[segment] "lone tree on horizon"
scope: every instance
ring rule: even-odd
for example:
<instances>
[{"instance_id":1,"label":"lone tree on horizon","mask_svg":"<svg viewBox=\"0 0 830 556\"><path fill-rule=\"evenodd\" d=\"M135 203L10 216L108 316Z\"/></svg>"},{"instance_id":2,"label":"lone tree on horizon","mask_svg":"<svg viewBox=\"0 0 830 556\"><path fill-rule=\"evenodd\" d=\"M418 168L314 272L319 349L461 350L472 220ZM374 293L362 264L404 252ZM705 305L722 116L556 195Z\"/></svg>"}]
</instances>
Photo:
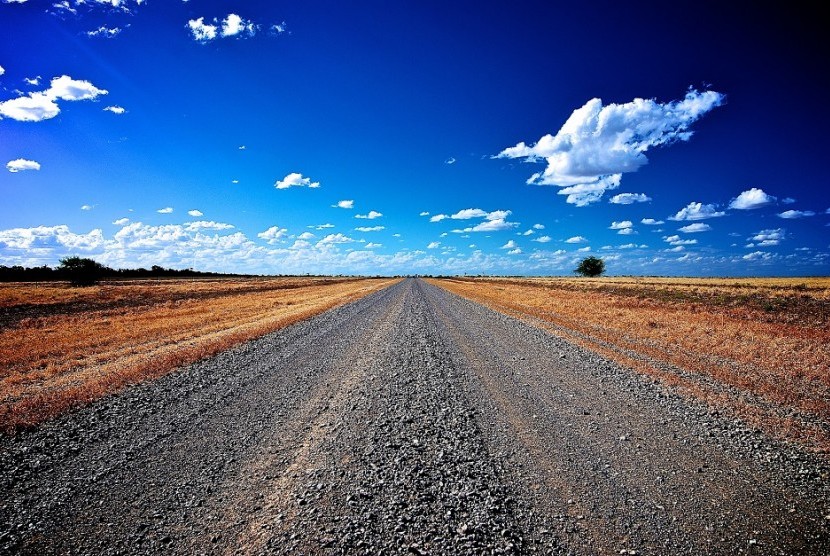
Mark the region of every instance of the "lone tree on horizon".
<instances>
[{"instance_id":1,"label":"lone tree on horizon","mask_svg":"<svg viewBox=\"0 0 830 556\"><path fill-rule=\"evenodd\" d=\"M56 269L67 278L73 286L91 286L97 283L103 276L108 269L100 263L92 259L75 256L71 256L60 259L60 266Z\"/></svg>"},{"instance_id":2,"label":"lone tree on horizon","mask_svg":"<svg viewBox=\"0 0 830 556\"><path fill-rule=\"evenodd\" d=\"M602 275L605 271L605 264L603 260L597 257L590 256L582 260L579 265L574 271L575 272L583 276L590 277L594 277Z\"/></svg>"}]
</instances>

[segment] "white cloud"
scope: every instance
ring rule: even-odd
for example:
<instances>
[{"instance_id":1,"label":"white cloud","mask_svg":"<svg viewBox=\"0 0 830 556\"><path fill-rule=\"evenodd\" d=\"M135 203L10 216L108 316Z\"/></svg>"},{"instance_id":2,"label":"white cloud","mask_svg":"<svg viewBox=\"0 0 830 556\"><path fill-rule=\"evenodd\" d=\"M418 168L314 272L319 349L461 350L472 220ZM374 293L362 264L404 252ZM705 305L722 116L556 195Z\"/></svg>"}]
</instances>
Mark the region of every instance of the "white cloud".
<instances>
[{"instance_id":1,"label":"white cloud","mask_svg":"<svg viewBox=\"0 0 830 556\"><path fill-rule=\"evenodd\" d=\"M606 190L617 188L623 173L635 171L648 162L645 153L649 148L689 139L692 134L688 127L703 115L723 102L724 96L716 92L690 90L683 100L661 104L651 99L636 98L630 103L602 105L601 99L595 98L573 112L555 136L547 134L531 147L522 142L499 153L498 158L524 158L530 161L546 161L547 169L531 176L527 183L545 185L554 185L564 188L558 192L568 196L567 202L581 207L599 200Z\"/></svg>"},{"instance_id":2,"label":"white cloud","mask_svg":"<svg viewBox=\"0 0 830 556\"><path fill-rule=\"evenodd\" d=\"M280 228L279 226L272 226L264 231L257 234L257 237L267 241L268 244L273 245L281 242L281 240L288 234L288 230L284 228Z\"/></svg>"},{"instance_id":3,"label":"white cloud","mask_svg":"<svg viewBox=\"0 0 830 556\"><path fill-rule=\"evenodd\" d=\"M588 246L581 248L577 249L577 252L589 252L591 251L591 247L589 246Z\"/></svg>"},{"instance_id":4,"label":"white cloud","mask_svg":"<svg viewBox=\"0 0 830 556\"><path fill-rule=\"evenodd\" d=\"M522 250L521 249L517 247L517 248L511 250L506 254L511 255L521 254L522 252Z\"/></svg>"},{"instance_id":5,"label":"white cloud","mask_svg":"<svg viewBox=\"0 0 830 556\"><path fill-rule=\"evenodd\" d=\"M434 241L436 242L430 242L427 246L428 249L434 249L438 248L441 244L441 242Z\"/></svg>"},{"instance_id":6,"label":"white cloud","mask_svg":"<svg viewBox=\"0 0 830 556\"><path fill-rule=\"evenodd\" d=\"M222 28L221 33L222 37L227 37L239 35L246 36L253 36L256 31L256 26L251 21L243 19L238 15L230 12L222 22Z\"/></svg>"},{"instance_id":7,"label":"white cloud","mask_svg":"<svg viewBox=\"0 0 830 556\"><path fill-rule=\"evenodd\" d=\"M192 232L204 230L226 230L234 228L234 226L230 224L211 221L195 221L184 226L185 230Z\"/></svg>"},{"instance_id":8,"label":"white cloud","mask_svg":"<svg viewBox=\"0 0 830 556\"><path fill-rule=\"evenodd\" d=\"M788 210L778 214L777 216L784 219L795 219L814 216L816 214L812 211Z\"/></svg>"},{"instance_id":9,"label":"white cloud","mask_svg":"<svg viewBox=\"0 0 830 556\"><path fill-rule=\"evenodd\" d=\"M445 164L451 165L455 163L456 161L457 160L453 157L449 157L449 158L445 160Z\"/></svg>"},{"instance_id":10,"label":"white cloud","mask_svg":"<svg viewBox=\"0 0 830 556\"><path fill-rule=\"evenodd\" d=\"M335 227L334 226L334 225L330 223L327 223L319 225L315 226L311 226L313 227L317 230L321 230L331 228Z\"/></svg>"},{"instance_id":11,"label":"white cloud","mask_svg":"<svg viewBox=\"0 0 830 556\"><path fill-rule=\"evenodd\" d=\"M683 239L678 235L674 235L672 236L664 237L664 241L668 243L673 246L688 245L693 245L699 242L695 239Z\"/></svg>"},{"instance_id":12,"label":"white cloud","mask_svg":"<svg viewBox=\"0 0 830 556\"><path fill-rule=\"evenodd\" d=\"M618 230L616 234L623 235L635 235L639 233L634 229L629 227L630 228L623 228Z\"/></svg>"},{"instance_id":13,"label":"white cloud","mask_svg":"<svg viewBox=\"0 0 830 556\"><path fill-rule=\"evenodd\" d=\"M756 251L743 256L742 259L750 261L767 260L772 259L772 254L767 252L760 251Z\"/></svg>"},{"instance_id":14,"label":"white cloud","mask_svg":"<svg viewBox=\"0 0 830 556\"><path fill-rule=\"evenodd\" d=\"M113 225L122 226L123 226L129 223L131 221L127 218L121 218L112 222Z\"/></svg>"},{"instance_id":15,"label":"white cloud","mask_svg":"<svg viewBox=\"0 0 830 556\"><path fill-rule=\"evenodd\" d=\"M786 204L792 204L796 202L796 199L795 199L791 197L787 197L783 199L782 198L781 203Z\"/></svg>"},{"instance_id":16,"label":"white cloud","mask_svg":"<svg viewBox=\"0 0 830 556\"><path fill-rule=\"evenodd\" d=\"M692 221L724 216L725 212L717 211L715 204L707 204L705 205L699 202L691 202L691 203L676 213L673 217L669 217L670 220L681 221Z\"/></svg>"},{"instance_id":17,"label":"white cloud","mask_svg":"<svg viewBox=\"0 0 830 556\"><path fill-rule=\"evenodd\" d=\"M19 121L26 121L37 122L53 118L61 112L57 100L69 101L92 100L101 95L105 95L109 92L96 87L87 81L73 79L66 75L52 79L49 88L44 91L31 92L27 95L0 102L0 119L9 118Z\"/></svg>"},{"instance_id":18,"label":"white cloud","mask_svg":"<svg viewBox=\"0 0 830 556\"><path fill-rule=\"evenodd\" d=\"M478 208L462 209L449 217L455 219L466 219L487 217L489 213Z\"/></svg>"},{"instance_id":19,"label":"white cloud","mask_svg":"<svg viewBox=\"0 0 830 556\"><path fill-rule=\"evenodd\" d=\"M109 28L102 25L97 29L87 32L86 35L90 37L100 37L110 39L115 37L122 32L122 29L118 27Z\"/></svg>"},{"instance_id":20,"label":"white cloud","mask_svg":"<svg viewBox=\"0 0 830 556\"><path fill-rule=\"evenodd\" d=\"M501 249L513 249L517 247L517 243L513 240L509 240L506 244L501 247Z\"/></svg>"},{"instance_id":21,"label":"white cloud","mask_svg":"<svg viewBox=\"0 0 830 556\"><path fill-rule=\"evenodd\" d=\"M308 240L314 238L315 236L313 233L309 232L304 232L297 236L297 239L302 240Z\"/></svg>"},{"instance_id":22,"label":"white cloud","mask_svg":"<svg viewBox=\"0 0 830 556\"><path fill-rule=\"evenodd\" d=\"M370 210L368 214L363 215L359 214L355 215L355 218L362 219L375 219L383 216L383 214L379 212L372 210Z\"/></svg>"},{"instance_id":23,"label":"white cloud","mask_svg":"<svg viewBox=\"0 0 830 556\"><path fill-rule=\"evenodd\" d=\"M445 219L449 218L448 215L444 214L436 214L438 215L434 215L430 218L430 222L439 222Z\"/></svg>"},{"instance_id":24,"label":"white cloud","mask_svg":"<svg viewBox=\"0 0 830 556\"><path fill-rule=\"evenodd\" d=\"M647 225L660 225L665 223L664 221L651 218L643 218L641 221L642 224Z\"/></svg>"},{"instance_id":25,"label":"white cloud","mask_svg":"<svg viewBox=\"0 0 830 556\"><path fill-rule=\"evenodd\" d=\"M282 22L277 24L273 24L270 29L272 33L276 35L280 35L287 32L287 27L285 22L284 21Z\"/></svg>"},{"instance_id":26,"label":"white cloud","mask_svg":"<svg viewBox=\"0 0 830 556\"><path fill-rule=\"evenodd\" d=\"M756 242L747 245L747 247L760 247L777 246L786 238L785 230L781 228L775 229L765 229L758 232L749 238L749 241Z\"/></svg>"},{"instance_id":27,"label":"white cloud","mask_svg":"<svg viewBox=\"0 0 830 556\"><path fill-rule=\"evenodd\" d=\"M86 234L78 234L71 232L66 224L52 227L43 226L31 228L17 228L5 230L0 230L0 249L22 250L37 253L45 251L60 250L65 253L70 250L75 251L92 251L103 247L105 243L102 231L98 228Z\"/></svg>"},{"instance_id":28,"label":"white cloud","mask_svg":"<svg viewBox=\"0 0 830 556\"><path fill-rule=\"evenodd\" d=\"M620 222L614 221L608 228L614 230L619 230L631 228L633 225L632 221L625 220Z\"/></svg>"},{"instance_id":29,"label":"white cloud","mask_svg":"<svg viewBox=\"0 0 830 556\"><path fill-rule=\"evenodd\" d=\"M218 27L214 25L204 22L204 17L200 17L197 19L189 20L187 25L191 32L194 39L201 42L205 42L213 40L217 37Z\"/></svg>"},{"instance_id":30,"label":"white cloud","mask_svg":"<svg viewBox=\"0 0 830 556\"><path fill-rule=\"evenodd\" d=\"M547 243L551 241L553 239L549 236L545 235L535 239L531 241L533 241L541 243Z\"/></svg>"},{"instance_id":31,"label":"white cloud","mask_svg":"<svg viewBox=\"0 0 830 556\"><path fill-rule=\"evenodd\" d=\"M622 193L613 196L609 200L610 203L615 204L621 204L626 205L635 203L646 202L653 200L646 195L641 193Z\"/></svg>"},{"instance_id":32,"label":"white cloud","mask_svg":"<svg viewBox=\"0 0 830 556\"><path fill-rule=\"evenodd\" d=\"M428 216L431 214L427 211L423 211L419 213L419 216L424 217L424 216Z\"/></svg>"},{"instance_id":33,"label":"white cloud","mask_svg":"<svg viewBox=\"0 0 830 556\"><path fill-rule=\"evenodd\" d=\"M371 249L378 248L382 247L382 244L378 243L368 242L370 243L366 243L364 246L365 249Z\"/></svg>"},{"instance_id":34,"label":"white cloud","mask_svg":"<svg viewBox=\"0 0 830 556\"><path fill-rule=\"evenodd\" d=\"M524 232L519 235L528 236L535 234L535 232L533 229L529 229Z\"/></svg>"},{"instance_id":35,"label":"white cloud","mask_svg":"<svg viewBox=\"0 0 830 556\"><path fill-rule=\"evenodd\" d=\"M118 115L122 115L122 114L126 113L126 109L120 106L114 105L112 106L108 106L103 109L104 111L108 111Z\"/></svg>"},{"instance_id":36,"label":"white cloud","mask_svg":"<svg viewBox=\"0 0 830 556\"><path fill-rule=\"evenodd\" d=\"M3 66L0 66L0 76L2 76L5 72L5 68L4 70Z\"/></svg>"},{"instance_id":37,"label":"white cloud","mask_svg":"<svg viewBox=\"0 0 830 556\"><path fill-rule=\"evenodd\" d=\"M679 228L679 231L685 233L695 233L704 232L708 231L712 229L708 224L702 223L695 223Z\"/></svg>"},{"instance_id":38,"label":"white cloud","mask_svg":"<svg viewBox=\"0 0 830 556\"><path fill-rule=\"evenodd\" d=\"M752 188L742 192L729 203L729 209L746 210L756 209L770 204L774 202L776 198L766 193L760 188Z\"/></svg>"},{"instance_id":39,"label":"white cloud","mask_svg":"<svg viewBox=\"0 0 830 556\"><path fill-rule=\"evenodd\" d=\"M246 145L240 145L238 148L238 150L245 150L247 149Z\"/></svg>"},{"instance_id":40,"label":"white cloud","mask_svg":"<svg viewBox=\"0 0 830 556\"><path fill-rule=\"evenodd\" d=\"M545 229L545 226L542 224L534 224L533 227L534 229L539 230Z\"/></svg>"},{"instance_id":41,"label":"white cloud","mask_svg":"<svg viewBox=\"0 0 830 556\"><path fill-rule=\"evenodd\" d=\"M366 226L362 227L358 227L354 229L357 231L362 232L372 232L384 230L385 228L386 227L382 226L364 227Z\"/></svg>"},{"instance_id":42,"label":"white cloud","mask_svg":"<svg viewBox=\"0 0 830 556\"><path fill-rule=\"evenodd\" d=\"M15 173L23 171L36 171L41 169L41 164L35 161L21 158L7 162L6 167L9 172Z\"/></svg>"},{"instance_id":43,"label":"white cloud","mask_svg":"<svg viewBox=\"0 0 830 556\"><path fill-rule=\"evenodd\" d=\"M86 204L83 205L79 208L84 211L91 211L93 208L93 206Z\"/></svg>"},{"instance_id":44,"label":"white cloud","mask_svg":"<svg viewBox=\"0 0 830 556\"><path fill-rule=\"evenodd\" d=\"M193 210L189 210L187 214L193 217L198 217L203 216L203 213L200 211L196 209L191 209Z\"/></svg>"},{"instance_id":45,"label":"white cloud","mask_svg":"<svg viewBox=\"0 0 830 556\"><path fill-rule=\"evenodd\" d=\"M312 182L310 178L304 176L300 173L289 173L284 179L276 181L274 185L275 189L286 189L292 187L299 187L320 188L320 182Z\"/></svg>"},{"instance_id":46,"label":"white cloud","mask_svg":"<svg viewBox=\"0 0 830 556\"><path fill-rule=\"evenodd\" d=\"M463 232L487 232L500 231L514 228L514 227L518 226L518 223L509 222L504 219L495 219L493 220L487 220L473 227L463 229Z\"/></svg>"},{"instance_id":47,"label":"white cloud","mask_svg":"<svg viewBox=\"0 0 830 556\"><path fill-rule=\"evenodd\" d=\"M337 208L352 209L354 204L354 200L340 200L334 205L332 205L332 207Z\"/></svg>"},{"instance_id":48,"label":"white cloud","mask_svg":"<svg viewBox=\"0 0 830 556\"><path fill-rule=\"evenodd\" d=\"M330 234L326 236L317 243L317 247L320 247L328 245L347 243L351 243L355 241L355 240L341 233L334 234Z\"/></svg>"},{"instance_id":49,"label":"white cloud","mask_svg":"<svg viewBox=\"0 0 830 556\"><path fill-rule=\"evenodd\" d=\"M24 80L27 84L32 86L36 86L40 85L41 76L37 76L33 78L24 78Z\"/></svg>"},{"instance_id":50,"label":"white cloud","mask_svg":"<svg viewBox=\"0 0 830 556\"><path fill-rule=\"evenodd\" d=\"M173 212L175 210L171 207L165 207L161 209L158 209L157 211L158 213L163 214L169 214Z\"/></svg>"},{"instance_id":51,"label":"white cloud","mask_svg":"<svg viewBox=\"0 0 830 556\"><path fill-rule=\"evenodd\" d=\"M565 240L566 243L574 244L577 243L584 243L588 241L585 237L581 236L575 236Z\"/></svg>"}]
</instances>

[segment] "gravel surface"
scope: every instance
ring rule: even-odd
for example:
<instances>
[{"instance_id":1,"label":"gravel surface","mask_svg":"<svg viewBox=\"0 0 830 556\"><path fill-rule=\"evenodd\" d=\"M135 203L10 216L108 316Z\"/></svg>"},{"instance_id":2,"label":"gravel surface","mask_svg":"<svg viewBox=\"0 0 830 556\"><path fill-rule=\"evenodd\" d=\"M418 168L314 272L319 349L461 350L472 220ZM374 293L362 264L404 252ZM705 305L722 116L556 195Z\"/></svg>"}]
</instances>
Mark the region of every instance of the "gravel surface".
<instances>
[{"instance_id":1,"label":"gravel surface","mask_svg":"<svg viewBox=\"0 0 830 556\"><path fill-rule=\"evenodd\" d=\"M746 426L679 397L647 379L524 322L502 315L413 278L147 384L137 386L15 437L0 438L0 553L55 554L823 554L830 552L830 467L826 461L790 445L774 442Z\"/></svg>"}]
</instances>

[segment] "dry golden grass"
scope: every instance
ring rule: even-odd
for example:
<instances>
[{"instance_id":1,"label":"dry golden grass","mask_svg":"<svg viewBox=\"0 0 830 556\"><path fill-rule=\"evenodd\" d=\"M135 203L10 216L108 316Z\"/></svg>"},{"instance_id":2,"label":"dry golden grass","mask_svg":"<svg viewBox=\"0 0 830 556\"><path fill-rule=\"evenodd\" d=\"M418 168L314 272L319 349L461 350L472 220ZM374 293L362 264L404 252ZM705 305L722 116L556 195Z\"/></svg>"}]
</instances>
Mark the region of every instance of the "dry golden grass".
<instances>
[{"instance_id":1,"label":"dry golden grass","mask_svg":"<svg viewBox=\"0 0 830 556\"><path fill-rule=\"evenodd\" d=\"M535 317L551 324L550 331L658 379L684 393L704 399L714 407L723 408L783 438L797 439L820 451L830 451L830 306L830 278L782 279L699 279L615 278L584 279L550 278L513 279L441 279L434 283L463 296L509 314ZM672 372L658 362L666 362L688 372ZM793 410L809 419L793 418Z\"/></svg>"},{"instance_id":2,"label":"dry golden grass","mask_svg":"<svg viewBox=\"0 0 830 556\"><path fill-rule=\"evenodd\" d=\"M33 425L68 409L86 403L130 384L160 376L182 365L194 362L387 286L394 281L386 279L278 278L177 280L108 282L94 287L74 288L58 283L35 284L29 283L0 284L0 429L7 432Z\"/></svg>"}]
</instances>

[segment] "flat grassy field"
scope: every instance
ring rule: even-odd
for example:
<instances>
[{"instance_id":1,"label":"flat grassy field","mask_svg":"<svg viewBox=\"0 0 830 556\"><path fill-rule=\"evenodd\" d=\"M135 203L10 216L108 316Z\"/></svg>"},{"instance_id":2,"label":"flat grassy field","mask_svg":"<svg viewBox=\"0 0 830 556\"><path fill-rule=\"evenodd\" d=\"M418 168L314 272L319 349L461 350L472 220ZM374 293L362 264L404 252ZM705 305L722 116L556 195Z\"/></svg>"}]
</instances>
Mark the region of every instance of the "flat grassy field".
<instances>
[{"instance_id":1,"label":"flat grassy field","mask_svg":"<svg viewBox=\"0 0 830 556\"><path fill-rule=\"evenodd\" d=\"M113 281L78 289L63 283L0 283L0 430L8 432L31 425L131 384L163 375L181 365L191 363L375 291L394 282L388 279L316 278L237 278L229 279L181 279Z\"/></svg>"},{"instance_id":2,"label":"flat grassy field","mask_svg":"<svg viewBox=\"0 0 830 556\"><path fill-rule=\"evenodd\" d=\"M466 278L433 280L439 286L513 316L532 319L554 333L663 382L681 394L705 400L713 411L726 411L783 439L799 441L818 451L830 453L830 278L747 278L726 279L656 278Z\"/></svg>"}]
</instances>

